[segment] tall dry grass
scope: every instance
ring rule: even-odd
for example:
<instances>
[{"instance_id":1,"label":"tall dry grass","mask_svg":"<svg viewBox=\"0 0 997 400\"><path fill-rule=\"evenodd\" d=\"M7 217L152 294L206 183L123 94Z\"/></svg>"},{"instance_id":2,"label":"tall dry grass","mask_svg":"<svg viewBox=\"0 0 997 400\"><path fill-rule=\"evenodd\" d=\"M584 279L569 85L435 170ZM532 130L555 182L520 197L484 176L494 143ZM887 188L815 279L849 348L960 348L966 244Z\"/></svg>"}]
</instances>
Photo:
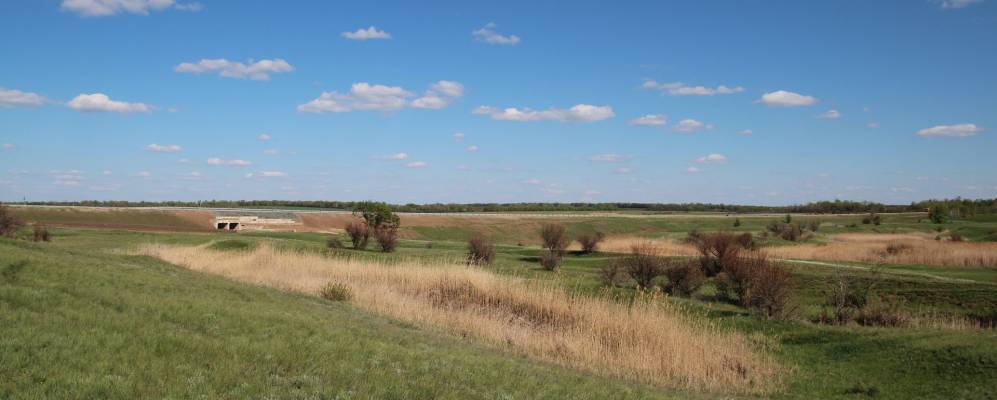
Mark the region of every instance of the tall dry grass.
<instances>
[{"instance_id":1,"label":"tall dry grass","mask_svg":"<svg viewBox=\"0 0 997 400\"><path fill-rule=\"evenodd\" d=\"M930 265L960 267L997 267L997 243L935 241L930 234L911 233L907 234L836 234L829 237L830 241L825 244L769 247L762 250L769 256L773 258L872 263Z\"/></svg>"},{"instance_id":2,"label":"tall dry grass","mask_svg":"<svg viewBox=\"0 0 997 400\"><path fill-rule=\"evenodd\" d=\"M416 261L405 261L390 265L348 258L329 258L318 255L277 250L265 245L244 253L215 251L204 248L153 245L142 248L140 252L187 268L287 290L316 294L330 282L348 286L354 305L375 313L477 339L498 347L554 363L657 385L712 392L764 394L780 387L780 367L774 360L763 354L745 337L688 317L680 310L663 302L645 299L628 305L605 299L571 295L562 288L495 274L484 270L445 263L428 264Z\"/></svg>"},{"instance_id":3,"label":"tall dry grass","mask_svg":"<svg viewBox=\"0 0 997 400\"><path fill-rule=\"evenodd\" d=\"M659 250L663 256L698 256L699 252L695 247L689 244L666 238L657 238L651 239L632 236L608 236L599 245L599 249L604 252L629 253L634 245L640 243L647 243L653 246ZM580 246L575 246L570 249L580 249Z\"/></svg>"}]
</instances>

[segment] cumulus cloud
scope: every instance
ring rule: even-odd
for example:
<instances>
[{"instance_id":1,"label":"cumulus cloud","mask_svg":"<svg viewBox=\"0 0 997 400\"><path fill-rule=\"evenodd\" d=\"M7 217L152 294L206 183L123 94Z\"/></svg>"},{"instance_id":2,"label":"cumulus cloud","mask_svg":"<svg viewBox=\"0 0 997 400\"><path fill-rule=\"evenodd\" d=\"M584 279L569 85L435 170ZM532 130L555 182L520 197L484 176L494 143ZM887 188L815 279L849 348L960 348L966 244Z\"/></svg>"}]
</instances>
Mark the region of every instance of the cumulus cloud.
<instances>
[{"instance_id":1,"label":"cumulus cloud","mask_svg":"<svg viewBox=\"0 0 997 400\"><path fill-rule=\"evenodd\" d=\"M673 129L678 132L687 133L692 133L700 130L707 129L713 129L713 125L709 124L693 119L688 119L688 118L680 121L675 125Z\"/></svg>"},{"instance_id":2,"label":"cumulus cloud","mask_svg":"<svg viewBox=\"0 0 997 400\"><path fill-rule=\"evenodd\" d=\"M224 165L225 161L219 158L214 157L206 159L206 163L209 165Z\"/></svg>"},{"instance_id":3,"label":"cumulus cloud","mask_svg":"<svg viewBox=\"0 0 997 400\"><path fill-rule=\"evenodd\" d=\"M464 140L466 136L465 134L461 132L458 132L453 134L453 137L455 141L459 142Z\"/></svg>"},{"instance_id":4,"label":"cumulus cloud","mask_svg":"<svg viewBox=\"0 0 997 400\"><path fill-rule=\"evenodd\" d=\"M425 168L429 167L429 163L422 161L416 161L405 164L405 167L408 168L412 169Z\"/></svg>"},{"instance_id":5,"label":"cumulus cloud","mask_svg":"<svg viewBox=\"0 0 997 400\"><path fill-rule=\"evenodd\" d=\"M503 35L495 31L497 24L490 22L483 27L479 29L472 31L472 36L476 39L490 44L509 45L514 45L520 43L520 38L515 35Z\"/></svg>"},{"instance_id":6,"label":"cumulus cloud","mask_svg":"<svg viewBox=\"0 0 997 400\"><path fill-rule=\"evenodd\" d=\"M817 115L817 118L826 119L835 119L840 118L842 114L839 111L832 109Z\"/></svg>"},{"instance_id":7,"label":"cumulus cloud","mask_svg":"<svg viewBox=\"0 0 997 400\"><path fill-rule=\"evenodd\" d=\"M151 176L153 175L149 172L147 171L141 171L136 173L132 176L145 179L153 177Z\"/></svg>"},{"instance_id":8,"label":"cumulus cloud","mask_svg":"<svg viewBox=\"0 0 997 400\"><path fill-rule=\"evenodd\" d=\"M145 147L145 150L149 152L166 153L173 153L177 152L181 150L180 146L175 144L169 145L161 145L154 143Z\"/></svg>"},{"instance_id":9,"label":"cumulus cloud","mask_svg":"<svg viewBox=\"0 0 997 400\"><path fill-rule=\"evenodd\" d=\"M779 90L777 91L765 93L757 102L768 106L785 107L809 106L817 103L817 98L783 90Z\"/></svg>"},{"instance_id":10,"label":"cumulus cloud","mask_svg":"<svg viewBox=\"0 0 997 400\"><path fill-rule=\"evenodd\" d=\"M178 3L173 0L63 0L60 8L64 11L72 12L85 17L100 17L113 15L121 13L126 13L142 15L147 15L151 12L156 11L161 11L172 8L181 11L198 12L204 7L199 3Z\"/></svg>"},{"instance_id":11,"label":"cumulus cloud","mask_svg":"<svg viewBox=\"0 0 997 400\"><path fill-rule=\"evenodd\" d=\"M288 176L285 172L279 171L259 171L252 173L248 173L244 176L247 178L280 178Z\"/></svg>"},{"instance_id":12,"label":"cumulus cloud","mask_svg":"<svg viewBox=\"0 0 997 400\"><path fill-rule=\"evenodd\" d=\"M728 160L724 155L720 154L713 153L702 157L697 158L696 161L700 163L724 163Z\"/></svg>"},{"instance_id":13,"label":"cumulus cloud","mask_svg":"<svg viewBox=\"0 0 997 400\"><path fill-rule=\"evenodd\" d=\"M966 7L970 5L982 2L984 0L935 0L934 2L939 5L940 9L957 9Z\"/></svg>"},{"instance_id":14,"label":"cumulus cloud","mask_svg":"<svg viewBox=\"0 0 997 400\"><path fill-rule=\"evenodd\" d=\"M239 159L236 159L232 160L228 160L227 165L239 167L244 167L252 165L252 163L248 161Z\"/></svg>"},{"instance_id":15,"label":"cumulus cloud","mask_svg":"<svg viewBox=\"0 0 997 400\"><path fill-rule=\"evenodd\" d=\"M474 145L471 145L466 148L466 151L471 152L476 152L479 150L478 146Z\"/></svg>"},{"instance_id":16,"label":"cumulus cloud","mask_svg":"<svg viewBox=\"0 0 997 400\"><path fill-rule=\"evenodd\" d=\"M686 170L687 173L698 173L702 171L698 168L694 166L689 166Z\"/></svg>"},{"instance_id":17,"label":"cumulus cloud","mask_svg":"<svg viewBox=\"0 0 997 400\"><path fill-rule=\"evenodd\" d=\"M614 153L606 153L604 154L599 154L591 156L588 158L590 161L603 162L610 162L614 163L627 161L632 159L632 157L618 154Z\"/></svg>"},{"instance_id":18,"label":"cumulus cloud","mask_svg":"<svg viewBox=\"0 0 997 400\"><path fill-rule=\"evenodd\" d=\"M753 131L750 129L745 129L738 132L737 133L738 135L745 136L749 136L753 135Z\"/></svg>"},{"instance_id":19,"label":"cumulus cloud","mask_svg":"<svg viewBox=\"0 0 997 400\"><path fill-rule=\"evenodd\" d=\"M267 141L271 139L271 136L266 133L262 133L256 138L259 140L263 141Z\"/></svg>"},{"instance_id":20,"label":"cumulus cloud","mask_svg":"<svg viewBox=\"0 0 997 400\"><path fill-rule=\"evenodd\" d=\"M9 143L3 143L0 147L1 147L6 150L9 150L14 148L15 147L13 144Z\"/></svg>"},{"instance_id":21,"label":"cumulus cloud","mask_svg":"<svg viewBox=\"0 0 997 400\"><path fill-rule=\"evenodd\" d=\"M366 83L362 82L353 84L349 92L345 94L334 92L324 92L316 99L298 106L297 110L301 112L316 113L338 113L356 111L393 111L408 106L415 108L432 109L444 108L456 99L463 95L464 86L457 82L441 80L431 85L424 95L411 101L408 100L416 95L401 87Z\"/></svg>"},{"instance_id":22,"label":"cumulus cloud","mask_svg":"<svg viewBox=\"0 0 997 400\"><path fill-rule=\"evenodd\" d=\"M416 99L411 102L411 106L415 108L436 109L440 109L447 106L456 99L462 97L464 90L463 85L457 82L441 80L431 85L431 88L426 91L423 96Z\"/></svg>"},{"instance_id":23,"label":"cumulus cloud","mask_svg":"<svg viewBox=\"0 0 997 400\"><path fill-rule=\"evenodd\" d=\"M278 150L274 149L267 149L262 152L266 155L276 155L278 154Z\"/></svg>"},{"instance_id":24,"label":"cumulus cloud","mask_svg":"<svg viewBox=\"0 0 997 400\"><path fill-rule=\"evenodd\" d=\"M192 161L186 158L181 158L177 160L177 163L184 164L190 164L191 162Z\"/></svg>"},{"instance_id":25,"label":"cumulus cloud","mask_svg":"<svg viewBox=\"0 0 997 400\"><path fill-rule=\"evenodd\" d=\"M68 107L75 110L85 112L117 112L121 113L142 112L152 112L152 107L143 103L134 103L112 100L106 95L102 93L96 93L92 94L80 94L66 104Z\"/></svg>"},{"instance_id":26,"label":"cumulus cloud","mask_svg":"<svg viewBox=\"0 0 997 400\"><path fill-rule=\"evenodd\" d=\"M956 137L961 138L974 136L982 132L984 130L974 124L958 124L954 125L940 125L920 130L915 134L924 137L942 136L943 137Z\"/></svg>"},{"instance_id":27,"label":"cumulus cloud","mask_svg":"<svg viewBox=\"0 0 997 400\"><path fill-rule=\"evenodd\" d=\"M524 181L523 182L523 183L531 185L539 185L543 182L536 178L532 178Z\"/></svg>"},{"instance_id":28,"label":"cumulus cloud","mask_svg":"<svg viewBox=\"0 0 997 400\"><path fill-rule=\"evenodd\" d=\"M543 111L538 111L527 108L522 109L512 108L499 109L494 107L486 106L481 106L473 110L473 113L489 115L493 120L503 120L524 122L546 120L551 120L563 122L594 122L610 118L615 115L611 107L607 106L596 106L585 104L578 104L566 110L553 108Z\"/></svg>"},{"instance_id":29,"label":"cumulus cloud","mask_svg":"<svg viewBox=\"0 0 997 400\"><path fill-rule=\"evenodd\" d=\"M626 167L620 167L613 170L613 172L617 174L628 174L633 171L631 170L633 169Z\"/></svg>"},{"instance_id":30,"label":"cumulus cloud","mask_svg":"<svg viewBox=\"0 0 997 400\"><path fill-rule=\"evenodd\" d=\"M876 122L870 122L866 124L866 126L867 128L874 129L879 127L879 124Z\"/></svg>"},{"instance_id":31,"label":"cumulus cloud","mask_svg":"<svg viewBox=\"0 0 997 400\"><path fill-rule=\"evenodd\" d=\"M743 92L744 88L740 86L730 87L724 85L720 85L714 88L702 86L693 86L687 85L681 82L659 83L653 80L647 80L642 84L642 88L658 90L673 96L711 96L721 94L731 94Z\"/></svg>"},{"instance_id":32,"label":"cumulus cloud","mask_svg":"<svg viewBox=\"0 0 997 400\"><path fill-rule=\"evenodd\" d=\"M353 40L389 39L393 38L389 33L379 30L373 25L365 29L361 28L353 32L345 32L341 33L342 37Z\"/></svg>"},{"instance_id":33,"label":"cumulus cloud","mask_svg":"<svg viewBox=\"0 0 997 400\"><path fill-rule=\"evenodd\" d=\"M247 64L240 62L236 62L225 59L202 59L195 63L184 62L174 67L174 71L180 73L191 73L195 74L210 73L216 73L225 78L246 79L265 81L270 79L270 75L274 74L290 72L294 70L293 66L282 59L267 59L256 61L250 60Z\"/></svg>"},{"instance_id":34,"label":"cumulus cloud","mask_svg":"<svg viewBox=\"0 0 997 400\"><path fill-rule=\"evenodd\" d=\"M667 122L667 116L660 114L649 114L630 120L629 123L630 125L641 126L664 126Z\"/></svg>"},{"instance_id":35,"label":"cumulus cloud","mask_svg":"<svg viewBox=\"0 0 997 400\"><path fill-rule=\"evenodd\" d=\"M6 108L17 107L36 107L41 105L47 101L45 97L36 93L24 92L17 90L0 87L0 107Z\"/></svg>"},{"instance_id":36,"label":"cumulus cloud","mask_svg":"<svg viewBox=\"0 0 997 400\"><path fill-rule=\"evenodd\" d=\"M381 156L377 156L373 157L376 159L387 160L404 160L409 158L408 154L404 152L400 152L398 153Z\"/></svg>"}]
</instances>

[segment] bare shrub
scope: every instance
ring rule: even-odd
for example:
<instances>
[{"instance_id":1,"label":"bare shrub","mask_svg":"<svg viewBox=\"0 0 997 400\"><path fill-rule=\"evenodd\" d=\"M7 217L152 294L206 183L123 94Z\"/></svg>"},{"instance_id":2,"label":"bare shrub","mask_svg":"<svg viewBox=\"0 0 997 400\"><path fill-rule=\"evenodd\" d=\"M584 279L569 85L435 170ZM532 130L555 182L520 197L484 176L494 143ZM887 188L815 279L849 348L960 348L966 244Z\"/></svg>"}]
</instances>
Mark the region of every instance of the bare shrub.
<instances>
[{"instance_id":1,"label":"bare shrub","mask_svg":"<svg viewBox=\"0 0 997 400\"><path fill-rule=\"evenodd\" d=\"M352 221L346 225L345 230L350 237L351 242L354 249L366 249L371 233L366 224L359 221Z\"/></svg>"},{"instance_id":2,"label":"bare shrub","mask_svg":"<svg viewBox=\"0 0 997 400\"><path fill-rule=\"evenodd\" d=\"M327 241L327 248L332 249L342 249L344 246L341 240L336 236L331 236Z\"/></svg>"},{"instance_id":3,"label":"bare shrub","mask_svg":"<svg viewBox=\"0 0 997 400\"><path fill-rule=\"evenodd\" d=\"M588 233L584 233L577 236L576 241L578 241L581 247L581 252L585 254L591 253L597 250L598 244L604 240L605 236L602 232L597 232L590 234Z\"/></svg>"},{"instance_id":4,"label":"bare shrub","mask_svg":"<svg viewBox=\"0 0 997 400\"><path fill-rule=\"evenodd\" d=\"M557 272L559 269L561 261L561 255L557 253L551 252L543 252L540 257L540 264L545 270Z\"/></svg>"},{"instance_id":5,"label":"bare shrub","mask_svg":"<svg viewBox=\"0 0 997 400\"><path fill-rule=\"evenodd\" d=\"M950 241L955 242L963 242L964 238L962 234L953 232L949 235Z\"/></svg>"},{"instance_id":6,"label":"bare shrub","mask_svg":"<svg viewBox=\"0 0 997 400\"><path fill-rule=\"evenodd\" d=\"M714 233L702 233L690 232L688 240L696 247L700 254L700 265L705 276L710 277L714 276L724 269L724 265L730 262L737 257L740 251L753 245L753 239L750 233L742 235L736 235L722 232Z\"/></svg>"},{"instance_id":7,"label":"bare shrub","mask_svg":"<svg viewBox=\"0 0 997 400\"><path fill-rule=\"evenodd\" d=\"M35 224L33 227L33 241L38 242L47 242L51 241L51 236L46 226L42 224Z\"/></svg>"},{"instance_id":8,"label":"bare shrub","mask_svg":"<svg viewBox=\"0 0 997 400\"><path fill-rule=\"evenodd\" d=\"M797 241L802 235L802 230L798 224L783 224L782 229L779 235L782 239L789 241Z\"/></svg>"},{"instance_id":9,"label":"bare shrub","mask_svg":"<svg viewBox=\"0 0 997 400\"><path fill-rule=\"evenodd\" d=\"M10 213L9 208L0 202L0 236L13 237L17 231L23 224L20 220Z\"/></svg>"},{"instance_id":10,"label":"bare shrub","mask_svg":"<svg viewBox=\"0 0 997 400\"><path fill-rule=\"evenodd\" d=\"M640 242L633 245L630 254L619 259L629 275L637 284L639 288L647 289L651 287L655 278L659 276L664 272L666 263L664 258L660 254L660 250L651 244L646 242Z\"/></svg>"},{"instance_id":11,"label":"bare shrub","mask_svg":"<svg viewBox=\"0 0 997 400\"><path fill-rule=\"evenodd\" d=\"M553 253L557 253L559 257L566 248L568 243L566 242L565 235L565 229L563 225L557 224L544 224L541 229L540 234L543 245L544 248Z\"/></svg>"},{"instance_id":12,"label":"bare shrub","mask_svg":"<svg viewBox=\"0 0 997 400\"><path fill-rule=\"evenodd\" d=\"M482 233L475 233L468 239L468 252L467 259L469 264L484 265L490 264L493 260L495 256L495 248L491 241Z\"/></svg>"},{"instance_id":13,"label":"bare shrub","mask_svg":"<svg viewBox=\"0 0 997 400\"><path fill-rule=\"evenodd\" d=\"M348 301L352 299L352 292L348 286L339 282L328 282L320 291L320 295L321 297L331 301Z\"/></svg>"},{"instance_id":14,"label":"bare shrub","mask_svg":"<svg viewBox=\"0 0 997 400\"><path fill-rule=\"evenodd\" d=\"M625 266L618 259L614 259L600 267L599 278L601 283L606 286L615 287L620 285L622 280L625 278Z\"/></svg>"},{"instance_id":15,"label":"bare shrub","mask_svg":"<svg viewBox=\"0 0 997 400\"><path fill-rule=\"evenodd\" d=\"M820 229L821 223L820 221L816 220L811 220L807 222L808 229L812 232L816 232Z\"/></svg>"},{"instance_id":16,"label":"bare shrub","mask_svg":"<svg viewBox=\"0 0 997 400\"><path fill-rule=\"evenodd\" d=\"M699 289L704 283L706 278L699 265L694 262L685 261L667 269L665 273L668 281L664 288L667 293L685 297L689 297Z\"/></svg>"},{"instance_id":17,"label":"bare shrub","mask_svg":"<svg viewBox=\"0 0 997 400\"><path fill-rule=\"evenodd\" d=\"M785 319L791 316L794 310L791 303L792 297L792 291L795 286L792 275L787 269L770 263L764 262L750 269L749 287L746 307L760 313L767 318L776 319Z\"/></svg>"},{"instance_id":18,"label":"bare shrub","mask_svg":"<svg viewBox=\"0 0 997 400\"><path fill-rule=\"evenodd\" d=\"M900 242L893 242L886 245L885 252L888 255L897 255L902 253L909 252L913 250L913 246L909 244Z\"/></svg>"},{"instance_id":19,"label":"bare shrub","mask_svg":"<svg viewBox=\"0 0 997 400\"><path fill-rule=\"evenodd\" d=\"M392 252L396 249L397 243L397 228L393 227L382 227L374 230L374 236L382 252Z\"/></svg>"}]
</instances>

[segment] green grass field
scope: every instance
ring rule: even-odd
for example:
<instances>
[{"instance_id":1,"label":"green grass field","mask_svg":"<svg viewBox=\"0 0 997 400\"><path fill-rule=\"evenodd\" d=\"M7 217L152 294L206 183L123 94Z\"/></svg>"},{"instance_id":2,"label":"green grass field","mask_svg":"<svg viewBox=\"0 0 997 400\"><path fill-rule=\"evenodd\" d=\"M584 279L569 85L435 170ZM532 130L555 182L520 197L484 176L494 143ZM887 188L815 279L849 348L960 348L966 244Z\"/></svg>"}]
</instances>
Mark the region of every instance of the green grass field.
<instances>
[{"instance_id":1,"label":"green grass field","mask_svg":"<svg viewBox=\"0 0 997 400\"><path fill-rule=\"evenodd\" d=\"M715 396L645 386L533 361L479 345L472 341L374 316L344 304L220 279L128 253L146 242L180 245L207 244L220 251L248 251L264 240L282 248L384 260L408 258L462 260L466 245L450 227L426 234L431 240L404 240L396 253L326 249L327 235L312 233L159 233L58 227L52 244L0 238L0 398L248 398L711 398ZM766 321L733 304L712 301L709 284L691 299L666 298L686 305L690 313L747 334L789 368L784 387L774 398L948 398L991 399L997 396L997 332L817 325L804 321ZM997 317L997 269L956 270L929 266L886 266L883 273L818 265L792 264L797 283L796 298L805 314L817 312L830 278L842 274L857 281L874 280L879 291L904 298L911 309L940 311L982 319ZM555 282L585 296L603 291L596 272L613 254L568 255L559 274L539 269L537 248L507 244L498 246L498 259L490 268L504 274ZM671 221L595 221L593 226L578 225L571 230L663 224L658 228L678 235L693 225L707 231L718 222L704 218L703 224ZM883 226L832 227L828 230L920 229L915 217L887 218ZM767 221L742 218L742 229L761 229ZM979 232L986 232L994 223L970 221ZM622 300L634 289L616 288ZM956 282L935 277L967 279Z\"/></svg>"}]
</instances>

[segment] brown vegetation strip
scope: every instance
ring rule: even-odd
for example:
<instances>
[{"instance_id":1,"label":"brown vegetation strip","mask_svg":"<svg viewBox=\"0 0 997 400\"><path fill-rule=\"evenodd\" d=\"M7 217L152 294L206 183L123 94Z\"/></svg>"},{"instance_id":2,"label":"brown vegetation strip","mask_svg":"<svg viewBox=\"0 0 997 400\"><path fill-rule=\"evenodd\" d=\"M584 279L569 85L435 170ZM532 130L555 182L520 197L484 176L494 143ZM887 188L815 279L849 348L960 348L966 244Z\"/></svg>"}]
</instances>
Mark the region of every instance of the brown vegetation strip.
<instances>
[{"instance_id":1,"label":"brown vegetation strip","mask_svg":"<svg viewBox=\"0 0 997 400\"><path fill-rule=\"evenodd\" d=\"M141 252L193 270L223 275L237 280L276 287L285 290L317 294L332 282L339 291L347 290L352 303L363 309L423 326L436 328L461 336L472 337L500 348L558 364L664 386L712 392L765 394L777 390L780 385L780 366L742 335L726 331L688 316L673 305L652 296L628 305L605 299L571 295L560 287L498 275L482 269L442 262L431 264L415 261L406 261L391 265L351 258L329 258L322 255L283 251L263 245L251 252L214 251L201 247L174 247L155 245L143 248Z\"/></svg>"},{"instance_id":2,"label":"brown vegetation strip","mask_svg":"<svg viewBox=\"0 0 997 400\"><path fill-rule=\"evenodd\" d=\"M768 247L763 250L768 256L775 258L815 260L829 261L919 265L931 265L955 267L981 267L992 268L997 267L997 243L935 241L931 235L911 233L912 234L845 234L831 235L829 243L816 245L807 244L790 246Z\"/></svg>"}]
</instances>

